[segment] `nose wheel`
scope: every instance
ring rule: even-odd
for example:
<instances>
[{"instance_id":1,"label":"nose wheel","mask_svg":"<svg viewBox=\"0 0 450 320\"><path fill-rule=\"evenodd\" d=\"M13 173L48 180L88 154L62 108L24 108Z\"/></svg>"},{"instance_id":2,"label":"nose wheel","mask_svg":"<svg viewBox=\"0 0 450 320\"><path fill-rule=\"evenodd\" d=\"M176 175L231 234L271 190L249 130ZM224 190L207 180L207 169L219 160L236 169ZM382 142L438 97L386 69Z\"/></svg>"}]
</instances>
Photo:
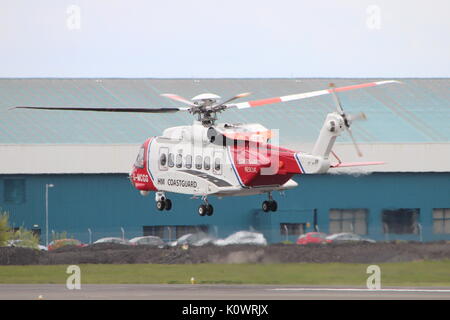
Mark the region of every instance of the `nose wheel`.
<instances>
[{"instance_id":1,"label":"nose wheel","mask_svg":"<svg viewBox=\"0 0 450 320\"><path fill-rule=\"evenodd\" d=\"M156 206L157 210L161 211L165 210L169 211L172 207L172 203L170 199L166 198L164 194L162 193L157 193L155 197L156 202Z\"/></svg>"},{"instance_id":2,"label":"nose wheel","mask_svg":"<svg viewBox=\"0 0 450 320\"><path fill-rule=\"evenodd\" d=\"M160 200L156 202L156 208L160 211L167 210L167 211L171 210L172 206L172 203L170 199L166 199L164 200Z\"/></svg>"}]
</instances>

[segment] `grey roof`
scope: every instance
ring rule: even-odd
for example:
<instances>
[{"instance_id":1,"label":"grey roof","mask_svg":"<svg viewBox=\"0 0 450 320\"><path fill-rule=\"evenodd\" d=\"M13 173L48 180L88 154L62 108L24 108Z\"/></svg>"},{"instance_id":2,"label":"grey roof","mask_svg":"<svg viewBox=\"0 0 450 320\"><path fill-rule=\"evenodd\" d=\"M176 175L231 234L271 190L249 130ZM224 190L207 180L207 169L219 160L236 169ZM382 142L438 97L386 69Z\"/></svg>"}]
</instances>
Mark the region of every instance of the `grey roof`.
<instances>
[{"instance_id":1,"label":"grey roof","mask_svg":"<svg viewBox=\"0 0 450 320\"><path fill-rule=\"evenodd\" d=\"M18 109L8 110L13 106L32 106L163 107L183 106L159 95L163 93L176 93L187 98L206 92L216 93L225 99L238 93L250 91L252 95L242 101L266 98L327 88L330 81L339 86L362 83L376 79L0 79L0 144L97 144L140 143L149 136L158 135L167 127L190 124L193 116L184 113L170 114L137 114L22 110ZM394 84L345 92L339 95L345 108L349 113L363 111L368 117L369 121L354 123L353 128L356 139L363 143L407 143L450 142L450 79L400 79L404 84ZM310 99L270 105L244 110L230 110L220 115L221 122L258 122L271 129L280 129L280 143L291 145L299 141L304 142L314 141L327 113L335 108L330 96L321 96ZM350 141L346 135L339 140L343 142Z\"/></svg>"}]
</instances>

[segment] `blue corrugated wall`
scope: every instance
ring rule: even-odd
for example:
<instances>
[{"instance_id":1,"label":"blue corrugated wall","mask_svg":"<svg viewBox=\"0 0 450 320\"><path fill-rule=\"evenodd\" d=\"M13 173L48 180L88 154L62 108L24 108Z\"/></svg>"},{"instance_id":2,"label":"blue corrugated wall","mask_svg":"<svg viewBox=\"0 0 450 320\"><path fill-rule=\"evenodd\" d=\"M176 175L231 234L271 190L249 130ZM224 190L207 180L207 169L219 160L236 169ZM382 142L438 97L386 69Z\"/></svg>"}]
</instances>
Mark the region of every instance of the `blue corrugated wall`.
<instances>
[{"instance_id":1,"label":"blue corrugated wall","mask_svg":"<svg viewBox=\"0 0 450 320\"><path fill-rule=\"evenodd\" d=\"M420 223L422 227L422 237L424 241L445 239L450 241L450 234L433 234L432 208L450 208L450 173L378 173L367 175L308 175L297 177L298 188L286 192L284 196L277 194L273 195L278 202L279 211L275 213L264 213L259 209L266 196L235 197L219 199L211 196L210 201L216 210L212 217L199 217L196 210L201 200L193 200L184 195L169 194L174 206L171 212L156 210L153 194L143 198L130 184L125 174L61 175L0 175L0 208L10 213L11 224L16 227L22 226L29 228L38 225L42 232L42 243L45 238L45 183L53 183L56 187L49 189L49 233L66 231L69 235L88 243L89 238L87 228L92 230L93 240L107 236L121 236L121 226L125 231L125 235L128 239L142 234L142 226L161 225L208 225L210 232L219 237L224 237L235 231L254 229L262 231L270 242L279 242L287 239L285 234L280 231L280 223L307 223L307 231L312 231L314 224L314 208L317 213L316 219L320 231L328 232L329 220L328 213L331 208L347 209L352 208L368 208L368 237L378 240L391 240L395 239L420 240L420 235L384 235L381 215L382 209L415 208L420 209ZM25 179L25 202L15 204L7 202L4 181L10 179Z\"/></svg>"}]
</instances>

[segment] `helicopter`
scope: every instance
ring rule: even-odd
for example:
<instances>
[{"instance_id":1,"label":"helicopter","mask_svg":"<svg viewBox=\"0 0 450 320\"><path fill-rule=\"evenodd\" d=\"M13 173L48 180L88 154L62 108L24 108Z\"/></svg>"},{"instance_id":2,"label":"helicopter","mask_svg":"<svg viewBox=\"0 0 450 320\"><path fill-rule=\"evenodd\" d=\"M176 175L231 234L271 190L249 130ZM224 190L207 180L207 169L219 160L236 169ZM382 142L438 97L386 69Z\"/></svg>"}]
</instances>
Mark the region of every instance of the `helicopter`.
<instances>
[{"instance_id":1,"label":"helicopter","mask_svg":"<svg viewBox=\"0 0 450 320\"><path fill-rule=\"evenodd\" d=\"M144 196L154 192L156 209L160 211L168 211L172 209L172 202L166 195L172 193L187 194L202 201L198 208L198 215L203 216L211 216L214 212L213 206L207 198L211 196L221 197L267 194L268 198L262 202L261 209L265 212L276 212L279 206L271 194L275 191L283 192L299 185L292 179L294 175L305 174L321 174L335 168L385 164L382 161L343 163L332 150L337 138L344 132L348 133L358 155L362 156L351 129L352 122L366 119L365 113L349 114L345 112L337 93L400 82L395 80L385 80L341 87L335 87L333 83L326 89L265 99L234 103L235 100L249 96L250 92L241 93L222 101L221 97L212 93L200 94L189 100L177 94L168 93L161 95L184 105L180 107L156 108L141 108L59 107L18 106L13 108L44 110L86 111L91 112L166 113L187 112L195 117L193 125L179 126L165 129L161 136L150 137L141 145L136 159L129 174L130 183ZM331 94L336 110L327 114L317 139L311 152L307 153L293 150L270 143L275 133L258 123L218 123L219 114L230 109L243 109L284 102L311 98ZM332 164L331 155L336 159L337 163Z\"/></svg>"}]
</instances>

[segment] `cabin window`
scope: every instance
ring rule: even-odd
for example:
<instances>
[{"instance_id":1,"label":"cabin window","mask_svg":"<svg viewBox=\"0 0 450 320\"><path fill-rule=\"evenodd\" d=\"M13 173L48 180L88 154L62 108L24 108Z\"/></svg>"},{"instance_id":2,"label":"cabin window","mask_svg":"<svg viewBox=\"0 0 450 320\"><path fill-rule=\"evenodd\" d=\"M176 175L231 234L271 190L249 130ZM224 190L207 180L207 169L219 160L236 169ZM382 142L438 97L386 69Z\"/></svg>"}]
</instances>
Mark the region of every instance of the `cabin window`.
<instances>
[{"instance_id":1,"label":"cabin window","mask_svg":"<svg viewBox=\"0 0 450 320\"><path fill-rule=\"evenodd\" d=\"M196 156L195 161L195 166L197 170L201 170L202 168L202 156L198 155L200 156Z\"/></svg>"},{"instance_id":2,"label":"cabin window","mask_svg":"<svg viewBox=\"0 0 450 320\"><path fill-rule=\"evenodd\" d=\"M176 166L177 168L181 168L182 166L182 154L178 154L176 158Z\"/></svg>"},{"instance_id":3,"label":"cabin window","mask_svg":"<svg viewBox=\"0 0 450 320\"><path fill-rule=\"evenodd\" d=\"M160 163L161 167L162 167L166 166L167 162L167 157L165 153L162 153L160 156Z\"/></svg>"},{"instance_id":4,"label":"cabin window","mask_svg":"<svg viewBox=\"0 0 450 320\"><path fill-rule=\"evenodd\" d=\"M221 168L221 162L220 158L216 158L214 163L214 167L215 171L220 172Z\"/></svg>"},{"instance_id":5,"label":"cabin window","mask_svg":"<svg viewBox=\"0 0 450 320\"><path fill-rule=\"evenodd\" d=\"M168 165L169 167L173 167L174 165L174 155L173 153L169 153L168 158Z\"/></svg>"},{"instance_id":6,"label":"cabin window","mask_svg":"<svg viewBox=\"0 0 450 320\"><path fill-rule=\"evenodd\" d=\"M213 173L219 175L222 173L222 163L221 165L222 157L222 153L220 152L214 152L214 156Z\"/></svg>"},{"instance_id":7,"label":"cabin window","mask_svg":"<svg viewBox=\"0 0 450 320\"><path fill-rule=\"evenodd\" d=\"M159 169L163 171L167 170L167 160L168 148L164 147L161 147L159 150L159 159L158 163ZM151 168L151 157L148 157L147 162L148 160L148 167Z\"/></svg>"},{"instance_id":8,"label":"cabin window","mask_svg":"<svg viewBox=\"0 0 450 320\"><path fill-rule=\"evenodd\" d=\"M206 156L204 159L204 169L206 170L210 170L211 164L211 160L209 156Z\"/></svg>"},{"instance_id":9,"label":"cabin window","mask_svg":"<svg viewBox=\"0 0 450 320\"><path fill-rule=\"evenodd\" d=\"M185 163L185 167L188 169L191 169L192 167L192 156L190 155L186 155Z\"/></svg>"},{"instance_id":10,"label":"cabin window","mask_svg":"<svg viewBox=\"0 0 450 320\"><path fill-rule=\"evenodd\" d=\"M144 154L145 150L144 147L141 147L140 149L134 165L135 167L140 168L144 168Z\"/></svg>"}]
</instances>

